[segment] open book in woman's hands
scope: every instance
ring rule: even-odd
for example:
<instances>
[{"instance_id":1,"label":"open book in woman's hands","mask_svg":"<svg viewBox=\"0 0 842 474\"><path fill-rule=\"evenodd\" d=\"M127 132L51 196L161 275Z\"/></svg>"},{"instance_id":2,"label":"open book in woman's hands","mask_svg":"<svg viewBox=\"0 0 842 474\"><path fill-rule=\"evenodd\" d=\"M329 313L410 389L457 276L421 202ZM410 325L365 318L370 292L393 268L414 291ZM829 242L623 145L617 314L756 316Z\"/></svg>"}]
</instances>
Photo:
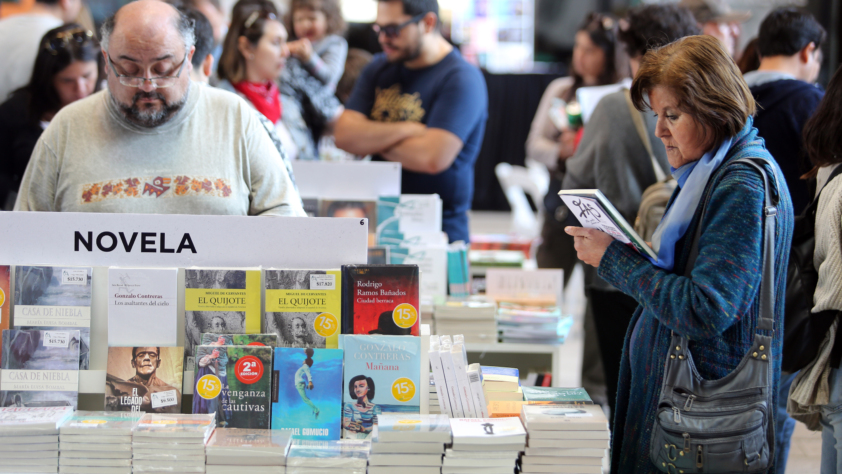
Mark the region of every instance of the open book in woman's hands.
<instances>
[{"instance_id":1,"label":"open book in woman's hands","mask_svg":"<svg viewBox=\"0 0 842 474\"><path fill-rule=\"evenodd\" d=\"M657 260L657 254L634 230L632 225L628 223L604 195L597 189L581 189L579 190L561 190L559 195L572 214L577 218L583 227L597 229L634 248L640 253L653 259Z\"/></svg>"}]
</instances>

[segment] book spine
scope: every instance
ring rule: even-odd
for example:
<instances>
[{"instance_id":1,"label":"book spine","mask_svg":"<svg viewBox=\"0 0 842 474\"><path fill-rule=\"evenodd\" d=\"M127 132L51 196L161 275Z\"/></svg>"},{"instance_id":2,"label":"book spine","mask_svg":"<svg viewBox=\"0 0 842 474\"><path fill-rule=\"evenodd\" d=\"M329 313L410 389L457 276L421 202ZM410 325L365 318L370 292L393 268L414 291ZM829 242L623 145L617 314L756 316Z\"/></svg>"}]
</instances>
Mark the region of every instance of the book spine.
<instances>
[{"instance_id":1,"label":"book spine","mask_svg":"<svg viewBox=\"0 0 842 474\"><path fill-rule=\"evenodd\" d=\"M480 417L475 410L467 375L467 370L462 355L462 343L455 343L451 349L451 355L453 363L453 367L457 382L459 395L461 399L463 410L468 418L475 418Z\"/></svg>"},{"instance_id":2,"label":"book spine","mask_svg":"<svg viewBox=\"0 0 842 474\"><path fill-rule=\"evenodd\" d=\"M344 265L341 268L342 281L341 290L342 298L341 311L342 315L341 320L341 334L353 334L353 301L354 297L353 292L353 283L352 268Z\"/></svg>"},{"instance_id":3,"label":"book spine","mask_svg":"<svg viewBox=\"0 0 842 474\"><path fill-rule=\"evenodd\" d=\"M468 377L475 408L479 417L486 418L490 417L487 403L485 399L484 392L482 388L482 383L478 364L473 364L468 367Z\"/></svg>"},{"instance_id":4,"label":"book spine","mask_svg":"<svg viewBox=\"0 0 842 474\"><path fill-rule=\"evenodd\" d=\"M439 352L439 348L437 345L432 347L429 353L429 358L436 386L436 390L441 410L444 413L451 417L455 416L454 415L449 398L445 375L442 368L441 359Z\"/></svg>"},{"instance_id":5,"label":"book spine","mask_svg":"<svg viewBox=\"0 0 842 474\"><path fill-rule=\"evenodd\" d=\"M440 357L442 362L442 366L445 376L448 394L453 412L453 416L457 418L461 418L465 417L465 412L462 405L461 398L459 394L458 385L455 372L454 371L450 347L448 346L443 346L440 351Z\"/></svg>"}]
</instances>

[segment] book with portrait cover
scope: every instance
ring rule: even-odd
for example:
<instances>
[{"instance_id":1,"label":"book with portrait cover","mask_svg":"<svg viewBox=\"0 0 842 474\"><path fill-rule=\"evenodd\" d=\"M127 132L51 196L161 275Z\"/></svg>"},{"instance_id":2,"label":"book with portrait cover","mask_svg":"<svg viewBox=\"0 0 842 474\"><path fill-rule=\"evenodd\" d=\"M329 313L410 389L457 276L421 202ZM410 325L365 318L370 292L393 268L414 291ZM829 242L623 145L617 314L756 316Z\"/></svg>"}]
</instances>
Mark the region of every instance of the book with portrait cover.
<instances>
[{"instance_id":1,"label":"book with portrait cover","mask_svg":"<svg viewBox=\"0 0 842 474\"><path fill-rule=\"evenodd\" d=\"M338 337L341 331L342 319L342 278L340 270L265 270L266 299L266 314L264 320L264 332L277 334L280 340L279 347L338 348Z\"/></svg>"},{"instance_id":2,"label":"book with portrait cover","mask_svg":"<svg viewBox=\"0 0 842 474\"><path fill-rule=\"evenodd\" d=\"M275 334L224 334L202 333L201 338L201 345L207 345L219 342L221 337L225 345L261 345L271 347L277 347L279 343L279 337Z\"/></svg>"},{"instance_id":3,"label":"book with portrait cover","mask_svg":"<svg viewBox=\"0 0 842 474\"><path fill-rule=\"evenodd\" d=\"M145 344L159 346L177 346L177 326L178 270L174 268L127 268L109 267L108 272L108 344L114 346L128 346Z\"/></svg>"},{"instance_id":4,"label":"book with portrait cover","mask_svg":"<svg viewBox=\"0 0 842 474\"><path fill-rule=\"evenodd\" d=\"M78 330L13 330L3 330L3 344L2 371L0 371L0 407L31 407L68 406L76 408L78 400L79 360L80 334Z\"/></svg>"},{"instance_id":5,"label":"book with portrait cover","mask_svg":"<svg viewBox=\"0 0 842 474\"><path fill-rule=\"evenodd\" d=\"M192 366L195 347L201 343L201 333L235 334L259 333L261 325L261 290L260 286L261 274L260 269L185 269L185 355L187 368Z\"/></svg>"},{"instance_id":6,"label":"book with portrait cover","mask_svg":"<svg viewBox=\"0 0 842 474\"><path fill-rule=\"evenodd\" d=\"M217 426L227 428L269 429L271 416L271 389L273 348L262 346L234 346L213 344L196 346L193 406L192 413L197 414L217 413Z\"/></svg>"},{"instance_id":7,"label":"book with portrait cover","mask_svg":"<svg viewBox=\"0 0 842 474\"><path fill-rule=\"evenodd\" d=\"M147 412L154 413L181 413L183 369L183 347L164 347L152 346L150 347L109 347L105 387L105 411Z\"/></svg>"},{"instance_id":8,"label":"book with portrait cover","mask_svg":"<svg viewBox=\"0 0 842 474\"><path fill-rule=\"evenodd\" d=\"M10 309L11 303L9 299L10 293L10 266L6 265L0 267L0 334L4 330L10 328ZM0 345L0 357L2 357L2 345ZM0 337L0 344L2 344L2 337ZM2 363L2 359L0 359L0 363Z\"/></svg>"},{"instance_id":9,"label":"book with portrait cover","mask_svg":"<svg viewBox=\"0 0 842 474\"><path fill-rule=\"evenodd\" d=\"M343 277L342 309L343 317L343 334L420 335L419 294L419 269L417 265L342 265Z\"/></svg>"},{"instance_id":10,"label":"book with portrait cover","mask_svg":"<svg viewBox=\"0 0 842 474\"><path fill-rule=\"evenodd\" d=\"M297 439L322 440L339 440L341 435L343 362L343 351L338 349L288 348L275 348L274 363L272 421L272 429L288 431Z\"/></svg>"},{"instance_id":11,"label":"book with portrait cover","mask_svg":"<svg viewBox=\"0 0 842 474\"><path fill-rule=\"evenodd\" d=\"M420 375L420 337L372 335L342 335L340 347L344 352L343 420L342 418L343 438L350 439L370 439L373 426L377 424L379 415L385 413L419 413L420 405L420 390L427 390L428 379L422 386Z\"/></svg>"},{"instance_id":12,"label":"book with portrait cover","mask_svg":"<svg viewBox=\"0 0 842 474\"><path fill-rule=\"evenodd\" d=\"M15 266L14 328L22 330L47 330L52 331L79 330L81 338L79 364L79 370L88 370L89 364L92 276L92 267L85 267Z\"/></svg>"}]
</instances>

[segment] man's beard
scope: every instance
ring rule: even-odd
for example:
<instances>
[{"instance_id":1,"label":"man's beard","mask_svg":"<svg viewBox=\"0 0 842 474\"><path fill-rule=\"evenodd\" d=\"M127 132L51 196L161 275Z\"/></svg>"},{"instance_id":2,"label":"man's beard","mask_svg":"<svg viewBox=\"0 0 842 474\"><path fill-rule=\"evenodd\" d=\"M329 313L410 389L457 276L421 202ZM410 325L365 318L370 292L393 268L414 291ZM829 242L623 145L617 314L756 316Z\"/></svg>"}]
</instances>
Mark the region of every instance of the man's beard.
<instances>
[{"instance_id":1,"label":"man's beard","mask_svg":"<svg viewBox=\"0 0 842 474\"><path fill-rule=\"evenodd\" d=\"M167 103L163 95L156 90L149 92L145 92L140 90L133 96L131 105L126 105L120 102L112 95L112 98L118 106L127 120L137 125L148 128L153 128L165 123L173 117L185 104L189 93L189 88L178 102L171 103ZM161 101L161 107L156 109L143 107L138 104L139 99L157 99Z\"/></svg>"},{"instance_id":2,"label":"man's beard","mask_svg":"<svg viewBox=\"0 0 842 474\"><path fill-rule=\"evenodd\" d=\"M419 34L417 38L416 44L414 46L410 46L402 50L402 54L393 60L390 60L390 62L395 63L405 63L409 61L412 61L420 57L422 50L423 40L424 38Z\"/></svg>"}]
</instances>

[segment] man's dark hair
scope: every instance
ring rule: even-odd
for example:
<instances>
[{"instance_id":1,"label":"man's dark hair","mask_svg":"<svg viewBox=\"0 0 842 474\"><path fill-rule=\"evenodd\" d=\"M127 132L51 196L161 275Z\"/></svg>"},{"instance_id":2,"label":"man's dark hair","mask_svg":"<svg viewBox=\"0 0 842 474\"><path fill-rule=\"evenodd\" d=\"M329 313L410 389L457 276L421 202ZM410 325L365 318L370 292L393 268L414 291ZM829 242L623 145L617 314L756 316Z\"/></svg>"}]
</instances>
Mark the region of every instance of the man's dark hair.
<instances>
[{"instance_id":1,"label":"man's dark hair","mask_svg":"<svg viewBox=\"0 0 842 474\"><path fill-rule=\"evenodd\" d=\"M437 0L377 0L380 2L400 1L401 4L402 2L404 14L411 16L424 15L431 12L436 14L439 19L439 6Z\"/></svg>"},{"instance_id":2,"label":"man's dark hair","mask_svg":"<svg viewBox=\"0 0 842 474\"><path fill-rule=\"evenodd\" d=\"M194 24L195 46L195 51L191 61L194 68L200 68L206 57L212 52L215 45L213 34L213 29L207 17L199 11L191 7L184 7L179 9L189 18L193 20Z\"/></svg>"},{"instance_id":3,"label":"man's dark hair","mask_svg":"<svg viewBox=\"0 0 842 474\"><path fill-rule=\"evenodd\" d=\"M361 210L366 217L368 217L368 211L365 203L358 201L336 201L331 203L328 207L326 211L326 216L331 217L335 215L337 211L347 209L357 209Z\"/></svg>"},{"instance_id":4,"label":"man's dark hair","mask_svg":"<svg viewBox=\"0 0 842 474\"><path fill-rule=\"evenodd\" d=\"M702 32L693 15L689 9L673 4L659 4L640 7L632 9L627 16L628 26L619 32L619 38L626 46L630 58L642 57L648 50L668 44L682 37L701 34Z\"/></svg>"},{"instance_id":5,"label":"man's dark hair","mask_svg":"<svg viewBox=\"0 0 842 474\"><path fill-rule=\"evenodd\" d=\"M794 56L811 42L819 49L826 38L826 31L816 20L812 14L796 8L784 7L772 11L762 22L759 30L758 43L758 50L761 57L782 56Z\"/></svg>"},{"instance_id":6,"label":"man's dark hair","mask_svg":"<svg viewBox=\"0 0 842 474\"><path fill-rule=\"evenodd\" d=\"M132 359L134 359L136 358L137 350L140 348L136 347L133 347L132 350ZM158 356L160 359L160 351L161 353L160 347L156 347Z\"/></svg>"}]
</instances>

